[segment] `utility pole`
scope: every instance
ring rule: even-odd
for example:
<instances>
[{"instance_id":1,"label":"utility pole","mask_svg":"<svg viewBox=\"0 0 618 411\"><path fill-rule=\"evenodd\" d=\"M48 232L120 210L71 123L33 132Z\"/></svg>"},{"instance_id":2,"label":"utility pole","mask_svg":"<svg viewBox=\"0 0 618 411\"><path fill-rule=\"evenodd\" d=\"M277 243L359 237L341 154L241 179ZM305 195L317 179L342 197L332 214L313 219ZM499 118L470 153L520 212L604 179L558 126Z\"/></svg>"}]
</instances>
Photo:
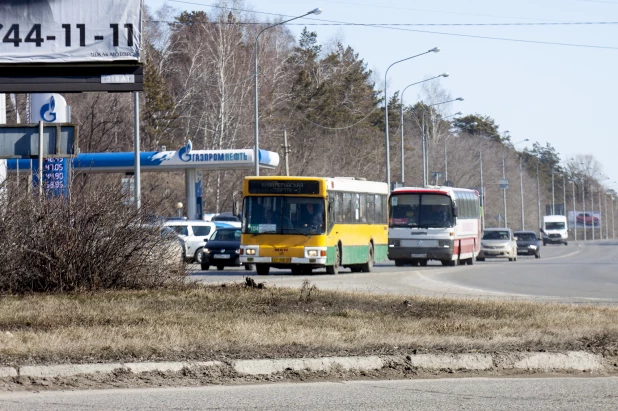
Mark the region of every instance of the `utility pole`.
<instances>
[{"instance_id":1,"label":"utility pole","mask_svg":"<svg viewBox=\"0 0 618 411\"><path fill-rule=\"evenodd\" d=\"M284 154L285 166L286 176L289 176L289 153L291 153L290 146L288 145L287 138L287 133L285 129L284 132L284 143L282 146L284 150Z\"/></svg>"},{"instance_id":2,"label":"utility pole","mask_svg":"<svg viewBox=\"0 0 618 411\"><path fill-rule=\"evenodd\" d=\"M601 195L601 186L599 186L598 191L598 196L599 212L601 215L601 218L603 219L605 218L605 214L601 214L602 208ZM603 233L602 220L599 223L599 239L602 240L603 238Z\"/></svg>"}]
</instances>

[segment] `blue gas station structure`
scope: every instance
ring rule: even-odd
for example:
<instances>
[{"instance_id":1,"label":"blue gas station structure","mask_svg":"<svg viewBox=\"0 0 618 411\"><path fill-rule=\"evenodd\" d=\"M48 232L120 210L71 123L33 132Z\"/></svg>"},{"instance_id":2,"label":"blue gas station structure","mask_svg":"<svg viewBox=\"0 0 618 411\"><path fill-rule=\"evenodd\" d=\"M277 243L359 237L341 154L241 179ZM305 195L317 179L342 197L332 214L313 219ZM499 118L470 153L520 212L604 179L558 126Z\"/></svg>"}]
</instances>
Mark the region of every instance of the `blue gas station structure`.
<instances>
[{"instance_id":1,"label":"blue gas station structure","mask_svg":"<svg viewBox=\"0 0 618 411\"><path fill-rule=\"evenodd\" d=\"M200 150L193 150L190 140L185 146L176 151L140 152L140 170L146 172L170 172L185 171L186 215L189 219L201 218L202 212L201 206L202 202L201 195L202 189L198 171L221 170L237 170L241 169L252 170L254 166L254 149ZM135 159L133 152L107 152L105 153L87 153L79 154L68 162L73 172L88 173L134 173ZM275 169L279 164L279 157L278 153L263 150L259 150L259 166L268 169ZM7 164L7 172L12 173L31 170L31 159L8 159Z\"/></svg>"}]
</instances>

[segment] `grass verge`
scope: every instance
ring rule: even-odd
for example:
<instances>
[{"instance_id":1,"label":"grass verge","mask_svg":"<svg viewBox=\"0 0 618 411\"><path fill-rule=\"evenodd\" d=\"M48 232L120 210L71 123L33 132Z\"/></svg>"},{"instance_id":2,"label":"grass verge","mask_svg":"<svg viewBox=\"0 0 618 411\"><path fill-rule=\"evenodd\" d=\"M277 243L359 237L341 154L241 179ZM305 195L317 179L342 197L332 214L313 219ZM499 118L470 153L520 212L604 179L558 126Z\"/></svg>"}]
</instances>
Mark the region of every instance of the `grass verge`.
<instances>
[{"instance_id":1,"label":"grass verge","mask_svg":"<svg viewBox=\"0 0 618 411\"><path fill-rule=\"evenodd\" d=\"M488 352L522 350L586 350L611 355L618 354L618 308L501 301L478 301L425 297L400 297L355 293L323 291L306 283L300 290L279 288L255 289L237 285L203 287L198 286L183 290L98 292L89 294L39 295L0 298L0 362L5 364L200 359L302 357L330 355L398 354L413 351Z\"/></svg>"}]
</instances>

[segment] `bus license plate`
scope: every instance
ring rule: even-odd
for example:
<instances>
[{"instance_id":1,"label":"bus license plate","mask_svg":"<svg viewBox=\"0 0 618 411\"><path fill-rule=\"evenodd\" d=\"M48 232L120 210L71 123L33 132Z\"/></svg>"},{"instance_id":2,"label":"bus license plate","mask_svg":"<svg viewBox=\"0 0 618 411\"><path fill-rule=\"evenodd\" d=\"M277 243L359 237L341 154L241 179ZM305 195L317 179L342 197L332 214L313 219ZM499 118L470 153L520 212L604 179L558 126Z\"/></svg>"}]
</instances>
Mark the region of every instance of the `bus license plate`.
<instances>
[{"instance_id":1,"label":"bus license plate","mask_svg":"<svg viewBox=\"0 0 618 411\"><path fill-rule=\"evenodd\" d=\"M291 262L291 258L272 258L272 262L275 263L289 263Z\"/></svg>"},{"instance_id":2,"label":"bus license plate","mask_svg":"<svg viewBox=\"0 0 618 411\"><path fill-rule=\"evenodd\" d=\"M410 257L413 258L426 258L427 256L427 254L411 254Z\"/></svg>"}]
</instances>

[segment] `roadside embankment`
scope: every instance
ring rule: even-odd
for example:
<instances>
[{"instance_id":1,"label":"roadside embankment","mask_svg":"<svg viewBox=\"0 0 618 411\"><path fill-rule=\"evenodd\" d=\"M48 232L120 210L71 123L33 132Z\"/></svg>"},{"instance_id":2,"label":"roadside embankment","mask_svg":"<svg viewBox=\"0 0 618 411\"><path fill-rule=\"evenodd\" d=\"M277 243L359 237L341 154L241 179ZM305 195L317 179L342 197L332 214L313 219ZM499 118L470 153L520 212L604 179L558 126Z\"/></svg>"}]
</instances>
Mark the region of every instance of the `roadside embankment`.
<instances>
[{"instance_id":1,"label":"roadside embankment","mask_svg":"<svg viewBox=\"0 0 618 411\"><path fill-rule=\"evenodd\" d=\"M113 375L115 381L122 376L157 373L161 375L208 376L205 382L249 377L261 379L265 376L311 373L331 379L334 374L389 377L426 372L545 372L552 371L614 373L618 354L618 307L576 306L515 301L477 301L427 297L401 297L356 293L322 291L307 283L300 289L246 287L240 284L157 291L122 291L55 295L5 296L0 301L0 377L5 382L69 377L82 374Z\"/></svg>"}]
</instances>

